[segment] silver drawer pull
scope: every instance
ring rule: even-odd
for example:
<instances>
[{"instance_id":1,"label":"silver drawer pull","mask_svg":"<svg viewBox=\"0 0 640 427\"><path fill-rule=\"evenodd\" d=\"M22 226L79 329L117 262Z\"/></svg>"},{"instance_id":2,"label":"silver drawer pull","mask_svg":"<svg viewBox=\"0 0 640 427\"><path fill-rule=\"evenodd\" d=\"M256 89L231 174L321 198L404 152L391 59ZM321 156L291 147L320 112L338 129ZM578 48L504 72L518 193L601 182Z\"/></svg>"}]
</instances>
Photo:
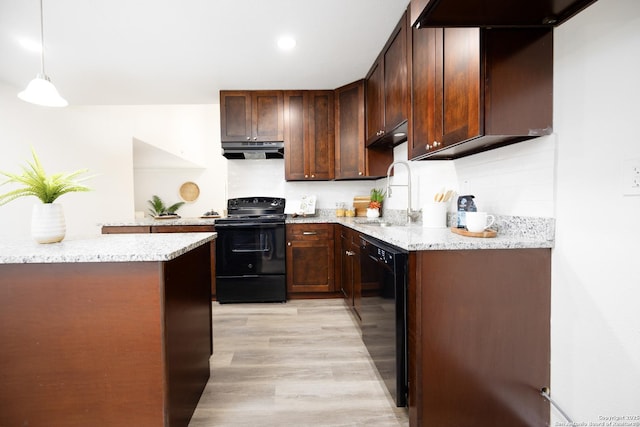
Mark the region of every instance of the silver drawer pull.
<instances>
[{"instance_id":1,"label":"silver drawer pull","mask_svg":"<svg viewBox=\"0 0 640 427\"><path fill-rule=\"evenodd\" d=\"M317 232L313 231L305 231L304 230L303 235L317 235Z\"/></svg>"}]
</instances>

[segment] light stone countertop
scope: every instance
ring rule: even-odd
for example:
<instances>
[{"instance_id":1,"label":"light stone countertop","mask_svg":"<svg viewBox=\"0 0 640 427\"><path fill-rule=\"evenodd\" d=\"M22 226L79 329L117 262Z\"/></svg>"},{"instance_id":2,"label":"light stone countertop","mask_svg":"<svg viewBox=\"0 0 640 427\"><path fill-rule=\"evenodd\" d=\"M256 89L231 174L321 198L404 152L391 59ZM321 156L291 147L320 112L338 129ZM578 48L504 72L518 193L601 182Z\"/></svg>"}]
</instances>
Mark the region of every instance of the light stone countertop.
<instances>
[{"instance_id":1,"label":"light stone countertop","mask_svg":"<svg viewBox=\"0 0 640 427\"><path fill-rule=\"evenodd\" d=\"M370 220L365 217L336 217L333 209L319 209L316 215L304 217L287 217L286 224L307 223L339 223L395 246L410 251L433 250L496 249L545 248L554 247L555 222L553 218L496 215L496 223L494 228L499 232L496 238L480 238L461 236L453 233L449 228L433 229L422 227L421 222L408 225L395 225L385 227L379 226L380 222L400 223L397 211L385 212L384 217ZM188 218L161 220L147 218L128 221L106 223L101 225L133 226L138 225L192 225L215 224L215 219ZM455 222L455 213L449 212L448 224Z\"/></svg>"},{"instance_id":2,"label":"light stone countertop","mask_svg":"<svg viewBox=\"0 0 640 427\"><path fill-rule=\"evenodd\" d=\"M25 240L5 242L0 242L0 264L51 263L128 262L169 261L216 238L217 233L162 233L140 234L113 234L77 239L66 239L59 243L47 244L39 244L31 240Z\"/></svg>"},{"instance_id":3,"label":"light stone countertop","mask_svg":"<svg viewBox=\"0 0 640 427\"><path fill-rule=\"evenodd\" d=\"M215 218L204 218L194 217L162 219L156 219L149 217L132 220L115 221L98 224L101 226L161 226L200 225L214 225L215 221Z\"/></svg>"},{"instance_id":4,"label":"light stone countertop","mask_svg":"<svg viewBox=\"0 0 640 427\"><path fill-rule=\"evenodd\" d=\"M380 226L380 222L385 222L387 218L370 219L363 217L340 218L324 213L316 216L288 218L287 224L308 223L339 223L367 235L409 251L439 250L510 249L553 248L554 243L554 229L555 221L551 218L521 217L505 217L497 216L496 220L497 236L493 238L484 238L468 237L455 234L448 228L427 228L418 223L407 225L400 225Z\"/></svg>"}]
</instances>

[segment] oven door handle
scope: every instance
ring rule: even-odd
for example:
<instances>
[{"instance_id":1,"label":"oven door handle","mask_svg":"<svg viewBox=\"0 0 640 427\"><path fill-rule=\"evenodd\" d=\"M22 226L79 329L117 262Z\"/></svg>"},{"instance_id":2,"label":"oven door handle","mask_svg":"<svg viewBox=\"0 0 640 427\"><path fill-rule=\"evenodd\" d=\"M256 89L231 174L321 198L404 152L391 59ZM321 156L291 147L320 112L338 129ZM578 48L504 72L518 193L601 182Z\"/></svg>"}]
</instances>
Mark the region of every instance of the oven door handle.
<instances>
[{"instance_id":1,"label":"oven door handle","mask_svg":"<svg viewBox=\"0 0 640 427\"><path fill-rule=\"evenodd\" d=\"M263 253L268 252L272 249L266 248L264 249L232 249L232 252L235 253Z\"/></svg>"},{"instance_id":2,"label":"oven door handle","mask_svg":"<svg viewBox=\"0 0 640 427\"><path fill-rule=\"evenodd\" d=\"M265 223L254 222L250 223L243 223L231 224L219 223L214 225L215 229L230 228L262 228L260 229L273 228L281 227L285 224L279 223Z\"/></svg>"}]
</instances>

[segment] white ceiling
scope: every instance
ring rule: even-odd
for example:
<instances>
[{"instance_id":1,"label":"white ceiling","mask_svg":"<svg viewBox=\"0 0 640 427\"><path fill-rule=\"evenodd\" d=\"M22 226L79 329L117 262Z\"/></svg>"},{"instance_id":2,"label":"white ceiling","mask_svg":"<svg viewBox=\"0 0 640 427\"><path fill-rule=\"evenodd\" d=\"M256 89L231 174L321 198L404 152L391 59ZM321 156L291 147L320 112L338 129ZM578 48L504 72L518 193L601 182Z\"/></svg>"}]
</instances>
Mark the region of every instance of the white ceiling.
<instances>
[{"instance_id":1,"label":"white ceiling","mask_svg":"<svg viewBox=\"0 0 640 427\"><path fill-rule=\"evenodd\" d=\"M217 104L219 89L332 89L364 77L410 0L44 0L45 72L71 105L178 104ZM39 0L0 0L0 81L21 90L40 71L40 53L27 51L18 41L25 38L40 43ZM298 40L294 52L284 53L276 48L276 38L282 34L291 34Z\"/></svg>"}]
</instances>

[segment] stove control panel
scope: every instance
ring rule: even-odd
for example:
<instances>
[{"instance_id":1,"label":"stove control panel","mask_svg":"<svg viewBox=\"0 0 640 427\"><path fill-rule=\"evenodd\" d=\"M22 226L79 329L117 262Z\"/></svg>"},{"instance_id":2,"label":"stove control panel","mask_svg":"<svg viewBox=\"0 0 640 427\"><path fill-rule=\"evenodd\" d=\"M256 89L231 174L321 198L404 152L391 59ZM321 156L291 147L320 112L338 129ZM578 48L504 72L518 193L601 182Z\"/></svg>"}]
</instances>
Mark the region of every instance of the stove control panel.
<instances>
[{"instance_id":1,"label":"stove control panel","mask_svg":"<svg viewBox=\"0 0 640 427\"><path fill-rule=\"evenodd\" d=\"M268 211L272 213L283 213L285 206L285 198L263 197L245 197L243 198L239 198L229 199L227 205L229 213L241 211L244 212L264 213Z\"/></svg>"}]
</instances>

